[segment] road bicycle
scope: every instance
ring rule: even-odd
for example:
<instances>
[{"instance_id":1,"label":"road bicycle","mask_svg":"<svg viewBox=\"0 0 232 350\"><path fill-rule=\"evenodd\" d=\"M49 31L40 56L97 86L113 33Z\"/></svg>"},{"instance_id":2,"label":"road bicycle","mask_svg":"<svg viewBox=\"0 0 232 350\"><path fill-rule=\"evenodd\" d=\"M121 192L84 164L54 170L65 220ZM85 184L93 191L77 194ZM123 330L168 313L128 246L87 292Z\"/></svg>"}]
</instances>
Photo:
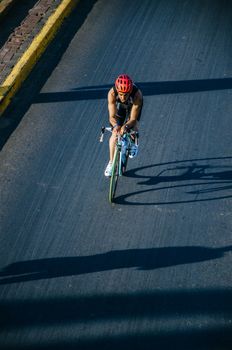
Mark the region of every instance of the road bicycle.
<instances>
[{"instance_id":1,"label":"road bicycle","mask_svg":"<svg viewBox=\"0 0 232 350\"><path fill-rule=\"evenodd\" d=\"M119 132L117 135L115 149L114 156L112 164L112 173L110 179L109 197L109 201L111 204L114 200L117 186L118 180L119 177L125 174L126 171L129 154L132 144L134 144L134 139L131 139L137 135L137 132L130 130L127 131L127 132L122 135ZM104 134L106 130L110 132L112 132L112 127L102 127L100 139L100 142L103 142Z\"/></svg>"}]
</instances>

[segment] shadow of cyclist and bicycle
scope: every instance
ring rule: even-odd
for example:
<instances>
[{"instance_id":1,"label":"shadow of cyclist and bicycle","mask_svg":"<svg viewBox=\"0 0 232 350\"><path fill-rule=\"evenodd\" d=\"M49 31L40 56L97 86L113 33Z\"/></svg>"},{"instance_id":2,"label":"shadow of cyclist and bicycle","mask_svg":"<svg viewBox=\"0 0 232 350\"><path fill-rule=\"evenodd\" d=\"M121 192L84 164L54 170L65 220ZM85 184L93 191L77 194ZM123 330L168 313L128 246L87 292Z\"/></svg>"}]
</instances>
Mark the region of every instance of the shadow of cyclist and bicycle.
<instances>
[{"instance_id":1,"label":"shadow of cyclist and bicycle","mask_svg":"<svg viewBox=\"0 0 232 350\"><path fill-rule=\"evenodd\" d=\"M168 204L187 203L214 200L228 198L232 198L232 165L228 164L232 157L219 157L217 158L209 158L177 161L165 163L149 165L133 169L127 171L126 176L133 178L138 179L138 190L133 192L123 194L114 199L117 204L138 205L155 205ZM159 201L157 194L155 201L150 200L155 198L151 196L150 192L156 193L168 190L174 192L172 199ZM146 201L139 201L138 197L144 198L143 195L146 195ZM136 201L132 201L134 196L136 196Z\"/></svg>"}]
</instances>

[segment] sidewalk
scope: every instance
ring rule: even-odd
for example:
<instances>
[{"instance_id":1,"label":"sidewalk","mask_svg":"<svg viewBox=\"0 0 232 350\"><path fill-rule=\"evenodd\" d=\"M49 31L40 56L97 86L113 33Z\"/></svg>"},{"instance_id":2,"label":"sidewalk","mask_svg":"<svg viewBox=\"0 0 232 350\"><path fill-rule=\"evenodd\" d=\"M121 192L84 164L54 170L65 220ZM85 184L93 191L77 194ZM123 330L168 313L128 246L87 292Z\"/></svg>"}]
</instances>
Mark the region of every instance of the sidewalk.
<instances>
[{"instance_id":1,"label":"sidewalk","mask_svg":"<svg viewBox=\"0 0 232 350\"><path fill-rule=\"evenodd\" d=\"M25 19L21 22L20 26L16 27L0 50L0 117L11 102L11 100L38 60L59 29L63 21L77 4L80 0L39 0L34 7L30 9L28 14ZM18 0L2 0L0 3L0 12L2 4L2 14L0 14L0 22L1 20L1 16L7 16L7 13L13 4L17 5Z\"/></svg>"}]
</instances>

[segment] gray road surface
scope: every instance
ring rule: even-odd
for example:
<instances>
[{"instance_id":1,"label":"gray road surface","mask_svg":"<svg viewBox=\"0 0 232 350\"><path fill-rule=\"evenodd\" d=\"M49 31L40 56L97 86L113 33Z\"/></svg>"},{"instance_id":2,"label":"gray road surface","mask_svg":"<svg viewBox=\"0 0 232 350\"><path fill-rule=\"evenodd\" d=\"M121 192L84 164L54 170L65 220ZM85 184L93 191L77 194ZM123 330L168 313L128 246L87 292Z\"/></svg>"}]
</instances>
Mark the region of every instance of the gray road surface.
<instances>
[{"instance_id":1,"label":"gray road surface","mask_svg":"<svg viewBox=\"0 0 232 350\"><path fill-rule=\"evenodd\" d=\"M232 6L229 0L186 1L182 0L116 0L87 1L79 6L24 86L1 125L2 147L0 154L0 223L1 227L0 242L0 349L56 349L231 349L232 335L232 241L231 237L232 165L231 143L232 113L232 69L231 56ZM127 176L119 180L116 204L110 205L107 200L109 183L103 173L108 160L108 142L98 143L100 127L108 122L106 96L116 76L125 72L131 75L144 93L144 107L140 127L140 148L138 157L130 161Z\"/></svg>"}]
</instances>

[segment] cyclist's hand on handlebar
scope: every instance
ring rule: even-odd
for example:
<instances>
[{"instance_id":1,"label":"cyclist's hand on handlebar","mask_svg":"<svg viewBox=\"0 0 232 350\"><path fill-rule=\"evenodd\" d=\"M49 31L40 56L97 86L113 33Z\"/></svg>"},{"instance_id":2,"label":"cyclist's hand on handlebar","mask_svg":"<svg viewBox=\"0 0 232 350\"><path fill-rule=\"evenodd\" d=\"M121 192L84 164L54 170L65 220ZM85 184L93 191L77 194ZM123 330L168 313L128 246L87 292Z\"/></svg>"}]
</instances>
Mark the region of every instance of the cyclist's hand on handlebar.
<instances>
[{"instance_id":1,"label":"cyclist's hand on handlebar","mask_svg":"<svg viewBox=\"0 0 232 350\"><path fill-rule=\"evenodd\" d=\"M116 133L120 132L121 134L121 126L117 125L113 127L113 132Z\"/></svg>"},{"instance_id":2,"label":"cyclist's hand on handlebar","mask_svg":"<svg viewBox=\"0 0 232 350\"><path fill-rule=\"evenodd\" d=\"M121 136L122 135L127 132L128 132L129 128L126 124L122 126L120 132Z\"/></svg>"}]
</instances>

